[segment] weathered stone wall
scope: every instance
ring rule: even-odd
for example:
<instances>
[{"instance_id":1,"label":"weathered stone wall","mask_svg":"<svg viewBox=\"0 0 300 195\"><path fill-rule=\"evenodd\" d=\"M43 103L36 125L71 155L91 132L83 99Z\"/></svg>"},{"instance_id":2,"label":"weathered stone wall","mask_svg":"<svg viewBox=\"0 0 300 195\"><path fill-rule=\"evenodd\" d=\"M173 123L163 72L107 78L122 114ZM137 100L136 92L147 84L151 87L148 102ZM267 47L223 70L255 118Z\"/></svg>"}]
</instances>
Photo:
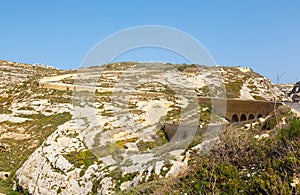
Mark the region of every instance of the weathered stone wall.
<instances>
[{"instance_id":1,"label":"weathered stone wall","mask_svg":"<svg viewBox=\"0 0 300 195\"><path fill-rule=\"evenodd\" d=\"M73 85L67 84L63 84L59 85L61 84L51 83L39 83L38 86L42 88L51 89L59 90L74 91L75 86Z\"/></svg>"},{"instance_id":2,"label":"weathered stone wall","mask_svg":"<svg viewBox=\"0 0 300 195\"><path fill-rule=\"evenodd\" d=\"M175 124L165 123L163 126L163 128L166 134L168 140L170 141L175 135L176 134L177 139L184 139L195 136L196 135L200 135L203 133L203 129L202 127L201 129L199 125L187 125L181 124L183 125Z\"/></svg>"},{"instance_id":3,"label":"weathered stone wall","mask_svg":"<svg viewBox=\"0 0 300 195\"><path fill-rule=\"evenodd\" d=\"M212 124L203 127L199 125L195 125L177 124L165 123L163 126L163 130L165 131L167 138L170 141L175 141L182 140L195 137L195 136L199 136L202 135L207 132L210 131L209 133L213 133L213 131L218 131L218 132L226 128L226 127L231 124Z\"/></svg>"},{"instance_id":4,"label":"weathered stone wall","mask_svg":"<svg viewBox=\"0 0 300 195\"><path fill-rule=\"evenodd\" d=\"M257 119L260 117L264 117L268 115L274 111L274 108L277 108L283 104L281 103L276 103L267 101L247 100L230 99L208 98L199 98L199 103L207 105L211 107L212 107L213 112L217 114L220 114L228 120L228 121L233 122L237 122L249 120ZM238 121L233 120L236 115L238 119ZM224 113L223 109L225 108L227 109Z\"/></svg>"},{"instance_id":5,"label":"weathered stone wall","mask_svg":"<svg viewBox=\"0 0 300 195\"><path fill-rule=\"evenodd\" d=\"M43 82L39 82L37 86L41 88L50 89L52 89L64 91L81 91L98 92L107 92L112 90L108 88L97 87L87 86L76 85L61 83L57 83Z\"/></svg>"}]
</instances>

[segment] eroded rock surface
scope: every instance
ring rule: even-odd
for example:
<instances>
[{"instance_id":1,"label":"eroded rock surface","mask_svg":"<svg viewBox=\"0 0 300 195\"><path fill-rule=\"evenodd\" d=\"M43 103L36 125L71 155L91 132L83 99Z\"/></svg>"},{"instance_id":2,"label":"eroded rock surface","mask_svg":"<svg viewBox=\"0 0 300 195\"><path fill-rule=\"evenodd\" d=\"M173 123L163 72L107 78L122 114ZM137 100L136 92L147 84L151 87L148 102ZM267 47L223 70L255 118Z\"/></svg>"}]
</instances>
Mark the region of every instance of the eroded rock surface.
<instances>
[{"instance_id":1,"label":"eroded rock surface","mask_svg":"<svg viewBox=\"0 0 300 195\"><path fill-rule=\"evenodd\" d=\"M250 68L230 67L220 67L212 70L206 66L170 65L155 63L150 64L136 63L114 63L99 67L92 67L78 72L70 71L61 71L54 68L44 67L1 61L0 65L3 78L0 82L0 102L1 106L0 119L0 152L5 158L0 167L0 172L17 172L7 178L12 181L16 177L16 188L21 191L27 191L32 194L89 194L93 193L108 194L129 188L143 182L151 181L157 178L173 176L177 174L188 166L188 156L191 150L198 150L200 154L207 152L214 142L218 141L217 135L205 137L190 149L190 139L184 139L177 142L168 142L160 125L165 121L204 125L211 123L223 124L225 119L213 114L208 106L198 104L197 98L209 96L256 100L284 100L285 96L266 78L253 72Z\"/></svg>"}]
</instances>

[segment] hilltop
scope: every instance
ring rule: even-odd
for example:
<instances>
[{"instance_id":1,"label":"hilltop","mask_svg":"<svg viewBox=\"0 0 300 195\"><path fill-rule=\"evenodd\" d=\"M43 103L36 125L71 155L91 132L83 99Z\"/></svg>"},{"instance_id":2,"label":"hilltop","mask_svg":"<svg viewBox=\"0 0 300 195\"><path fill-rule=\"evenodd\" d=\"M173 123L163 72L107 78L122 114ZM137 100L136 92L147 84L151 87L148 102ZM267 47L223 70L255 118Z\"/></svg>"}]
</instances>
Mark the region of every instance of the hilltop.
<instances>
[{"instance_id":1,"label":"hilltop","mask_svg":"<svg viewBox=\"0 0 300 195\"><path fill-rule=\"evenodd\" d=\"M24 193L28 192L34 194L77 194L100 193L107 194L124 190L142 183L153 181L162 178L176 177L180 172L189 168L195 161L191 154L195 151L207 153L209 148L220 141L221 132L208 132L191 140L182 140L171 142L167 138L161 125L164 121L205 126L212 124L221 126L230 124L226 119L213 112L213 108L209 105L198 105L197 98L202 97L212 97L261 101L289 101L291 100L266 78L249 68L233 67L210 67L199 65L123 62L78 69L74 71L59 70L52 67L26 64L4 61L0 61L0 67L2 79L0 85L0 102L1 106L0 115L0 154L1 158L0 169L0 189L3 193L15 190ZM274 123L274 116L268 120L250 121L246 128L254 129L252 136L259 135L263 126L270 125L270 130L280 126ZM287 108L272 114L286 116L276 119L282 123L287 119L293 115ZM231 131L243 128L245 124L240 124Z\"/></svg>"}]
</instances>

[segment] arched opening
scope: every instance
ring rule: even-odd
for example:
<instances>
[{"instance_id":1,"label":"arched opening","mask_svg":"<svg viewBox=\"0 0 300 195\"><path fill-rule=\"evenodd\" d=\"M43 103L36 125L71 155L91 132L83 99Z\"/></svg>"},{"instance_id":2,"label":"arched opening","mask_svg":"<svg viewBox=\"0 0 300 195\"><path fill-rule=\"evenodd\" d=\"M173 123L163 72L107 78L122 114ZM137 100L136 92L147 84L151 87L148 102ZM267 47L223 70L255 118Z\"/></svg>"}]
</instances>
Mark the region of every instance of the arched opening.
<instances>
[{"instance_id":1,"label":"arched opening","mask_svg":"<svg viewBox=\"0 0 300 195\"><path fill-rule=\"evenodd\" d=\"M248 120L254 120L255 118L253 114L250 114L248 118Z\"/></svg>"},{"instance_id":2,"label":"arched opening","mask_svg":"<svg viewBox=\"0 0 300 195\"><path fill-rule=\"evenodd\" d=\"M69 87L67 87L66 90L69 91Z\"/></svg>"},{"instance_id":3,"label":"arched opening","mask_svg":"<svg viewBox=\"0 0 300 195\"><path fill-rule=\"evenodd\" d=\"M258 119L263 117L262 114L258 114L257 116L257 120Z\"/></svg>"},{"instance_id":4,"label":"arched opening","mask_svg":"<svg viewBox=\"0 0 300 195\"><path fill-rule=\"evenodd\" d=\"M247 119L246 115L244 114L242 114L240 120L241 121L246 121Z\"/></svg>"},{"instance_id":5,"label":"arched opening","mask_svg":"<svg viewBox=\"0 0 300 195\"><path fill-rule=\"evenodd\" d=\"M235 113L232 117L232 122L239 122L239 119L237 115Z\"/></svg>"}]
</instances>

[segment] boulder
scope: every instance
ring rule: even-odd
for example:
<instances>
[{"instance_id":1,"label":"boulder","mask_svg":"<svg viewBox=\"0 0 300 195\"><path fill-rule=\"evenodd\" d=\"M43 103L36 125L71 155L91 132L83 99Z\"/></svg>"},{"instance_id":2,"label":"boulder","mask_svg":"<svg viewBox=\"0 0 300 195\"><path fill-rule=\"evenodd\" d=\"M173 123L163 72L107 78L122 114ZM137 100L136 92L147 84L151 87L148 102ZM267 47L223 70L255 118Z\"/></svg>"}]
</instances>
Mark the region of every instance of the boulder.
<instances>
[{"instance_id":1,"label":"boulder","mask_svg":"<svg viewBox=\"0 0 300 195\"><path fill-rule=\"evenodd\" d=\"M265 122L266 120L266 119L261 117L261 118L258 119L261 124Z\"/></svg>"}]
</instances>

